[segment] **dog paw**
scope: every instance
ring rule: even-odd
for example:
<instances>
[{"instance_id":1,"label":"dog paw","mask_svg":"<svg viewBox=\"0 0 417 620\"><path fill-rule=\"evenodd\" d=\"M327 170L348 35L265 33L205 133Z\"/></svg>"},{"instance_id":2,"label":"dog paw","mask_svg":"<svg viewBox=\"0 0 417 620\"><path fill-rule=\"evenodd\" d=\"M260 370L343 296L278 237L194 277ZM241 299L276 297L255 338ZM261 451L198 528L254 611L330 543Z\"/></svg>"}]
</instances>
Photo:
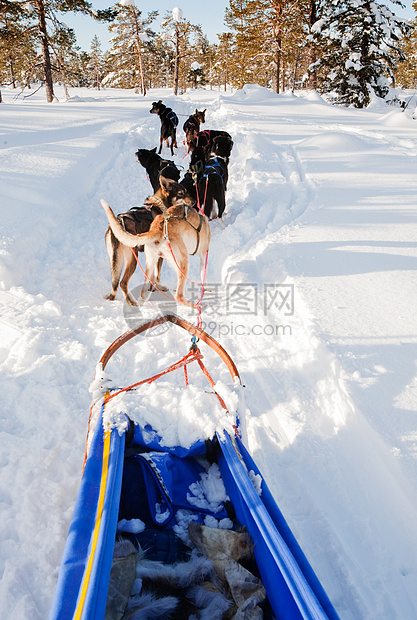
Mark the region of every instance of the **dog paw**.
<instances>
[{"instance_id":1,"label":"dog paw","mask_svg":"<svg viewBox=\"0 0 417 620\"><path fill-rule=\"evenodd\" d=\"M139 305L138 302L129 296L125 298L126 300L126 302L129 306L133 306L137 307Z\"/></svg>"},{"instance_id":2,"label":"dog paw","mask_svg":"<svg viewBox=\"0 0 417 620\"><path fill-rule=\"evenodd\" d=\"M116 294L111 293L107 295L106 294L104 298L107 300L112 301L114 301L116 296Z\"/></svg>"}]
</instances>

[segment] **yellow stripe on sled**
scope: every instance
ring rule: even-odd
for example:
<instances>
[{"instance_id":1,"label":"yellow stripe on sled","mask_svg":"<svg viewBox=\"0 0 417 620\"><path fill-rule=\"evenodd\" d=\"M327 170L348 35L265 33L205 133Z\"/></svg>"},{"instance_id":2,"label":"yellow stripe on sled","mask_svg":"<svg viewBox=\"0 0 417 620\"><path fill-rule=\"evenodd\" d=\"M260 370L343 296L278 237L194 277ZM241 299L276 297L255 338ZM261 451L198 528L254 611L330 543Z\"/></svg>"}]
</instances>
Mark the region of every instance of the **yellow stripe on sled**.
<instances>
[{"instance_id":1,"label":"yellow stripe on sled","mask_svg":"<svg viewBox=\"0 0 417 620\"><path fill-rule=\"evenodd\" d=\"M96 519L91 550L83 581L81 592L77 608L74 616L74 620L80 620L83 610L90 579L100 528L103 510L107 482L110 447L110 440L111 432L107 431L104 435L102 472Z\"/></svg>"}]
</instances>

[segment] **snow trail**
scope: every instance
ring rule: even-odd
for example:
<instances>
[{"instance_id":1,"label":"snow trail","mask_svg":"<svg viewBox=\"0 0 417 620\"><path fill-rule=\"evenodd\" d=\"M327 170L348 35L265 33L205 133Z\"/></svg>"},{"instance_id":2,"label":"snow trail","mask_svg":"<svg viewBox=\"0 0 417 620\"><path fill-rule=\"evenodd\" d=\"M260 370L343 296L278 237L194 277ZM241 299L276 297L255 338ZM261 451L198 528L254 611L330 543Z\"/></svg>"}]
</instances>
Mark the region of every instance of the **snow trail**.
<instances>
[{"instance_id":1,"label":"snow trail","mask_svg":"<svg viewBox=\"0 0 417 620\"><path fill-rule=\"evenodd\" d=\"M4 103L6 121L0 156L0 183L7 207L2 206L3 229L0 258L0 387L2 391L1 442L0 609L5 619L30 620L47 617L80 478L90 398L89 387L98 360L108 344L136 322L171 310L194 322L195 313L155 296L135 310L126 308L120 293L113 304L103 299L110 289L110 274L104 240L107 222L99 203L102 197L119 213L143 202L152 189L134 155L138 148L153 148L159 141L159 119L149 114L152 100L162 99L180 115L180 127L191 111L207 107L205 128L226 129L234 137L224 230L213 221L208 277L209 289L202 309L205 328L230 352L243 378L247 444L303 549L343 620L415 619L417 600L413 585L417 571L415 429L416 334L415 315L415 162L417 133L410 116L373 105L367 111L333 108L316 94L275 95L259 87L247 86L233 95L199 90L176 98L166 91L154 91L145 99L123 91L88 94L51 107L39 101ZM171 327L163 329L118 353L109 371L114 384L121 387L165 368L187 352L191 340ZM205 364L229 388L230 379L209 351ZM173 290L176 275L165 265L161 279ZM205 399L205 384L191 368L190 375ZM139 268L130 283L133 291L143 284ZM190 278L198 280L199 261L191 261ZM186 168L183 144L174 159ZM188 296L198 294L189 285Z\"/></svg>"}]
</instances>

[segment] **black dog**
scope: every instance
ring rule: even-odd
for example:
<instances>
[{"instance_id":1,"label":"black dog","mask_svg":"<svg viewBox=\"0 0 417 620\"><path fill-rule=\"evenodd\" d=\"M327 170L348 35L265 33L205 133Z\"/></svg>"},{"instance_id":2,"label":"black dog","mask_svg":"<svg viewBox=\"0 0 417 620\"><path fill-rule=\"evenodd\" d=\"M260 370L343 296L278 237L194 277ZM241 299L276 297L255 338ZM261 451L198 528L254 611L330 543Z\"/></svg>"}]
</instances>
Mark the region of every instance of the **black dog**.
<instances>
[{"instance_id":1,"label":"black dog","mask_svg":"<svg viewBox=\"0 0 417 620\"><path fill-rule=\"evenodd\" d=\"M174 155L173 147L177 148L176 131L179 120L173 109L166 107L160 99L158 102L153 102L150 113L157 114L160 118L161 122L160 145L158 153L161 154L163 141L166 140L167 147L170 147L171 151L171 155ZM169 146L169 138L171 138L171 143Z\"/></svg>"},{"instance_id":2,"label":"black dog","mask_svg":"<svg viewBox=\"0 0 417 620\"><path fill-rule=\"evenodd\" d=\"M199 204L204 206L204 213L209 218L213 218L214 202L217 202L217 217L221 220L225 207L225 192L227 188L228 176L228 165L233 143L231 138L223 135L214 137L211 148L208 161L206 162L203 174L198 183L198 192Z\"/></svg>"},{"instance_id":3,"label":"black dog","mask_svg":"<svg viewBox=\"0 0 417 620\"><path fill-rule=\"evenodd\" d=\"M195 147L199 147L203 148L206 154L206 160L210 155L212 148L214 139L217 137L223 137L228 138L232 141L231 135L225 131L217 130L204 130L197 133L195 137L190 143L190 151Z\"/></svg>"},{"instance_id":4,"label":"black dog","mask_svg":"<svg viewBox=\"0 0 417 620\"><path fill-rule=\"evenodd\" d=\"M164 159L157 154L156 153L157 148L156 146L153 150L139 149L135 154L138 161L145 169L147 173L154 192L157 192L160 187L159 176L163 176L178 182L180 176L180 172L173 161Z\"/></svg>"},{"instance_id":5,"label":"black dog","mask_svg":"<svg viewBox=\"0 0 417 620\"><path fill-rule=\"evenodd\" d=\"M204 150L200 147L193 146L193 148L190 161L189 168L180 183L195 200L198 201L197 190L196 190L199 181L203 175L206 163Z\"/></svg>"},{"instance_id":6,"label":"black dog","mask_svg":"<svg viewBox=\"0 0 417 620\"><path fill-rule=\"evenodd\" d=\"M189 117L185 122L183 126L183 130L185 134L187 144L189 144L191 140L195 138L198 133L200 129L200 124L205 122L205 115L206 109L202 111L196 109L194 114Z\"/></svg>"}]
</instances>

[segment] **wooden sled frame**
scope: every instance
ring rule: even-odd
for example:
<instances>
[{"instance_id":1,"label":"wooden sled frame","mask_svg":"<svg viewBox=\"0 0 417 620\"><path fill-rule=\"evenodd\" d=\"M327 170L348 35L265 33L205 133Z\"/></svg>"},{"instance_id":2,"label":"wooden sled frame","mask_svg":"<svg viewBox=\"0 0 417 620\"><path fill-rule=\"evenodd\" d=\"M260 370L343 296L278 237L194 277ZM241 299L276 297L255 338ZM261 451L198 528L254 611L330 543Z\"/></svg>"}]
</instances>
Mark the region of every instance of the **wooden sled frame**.
<instances>
[{"instance_id":1,"label":"wooden sled frame","mask_svg":"<svg viewBox=\"0 0 417 620\"><path fill-rule=\"evenodd\" d=\"M232 359L222 346L212 337L200 328L177 316L172 314L167 314L150 321L134 329L124 333L109 346L100 359L103 369L104 369L111 358L119 348L136 336L159 325L169 322L182 328L193 336L199 339L209 346L212 350L216 352L228 369L234 382L241 384L240 376L235 364Z\"/></svg>"}]
</instances>

